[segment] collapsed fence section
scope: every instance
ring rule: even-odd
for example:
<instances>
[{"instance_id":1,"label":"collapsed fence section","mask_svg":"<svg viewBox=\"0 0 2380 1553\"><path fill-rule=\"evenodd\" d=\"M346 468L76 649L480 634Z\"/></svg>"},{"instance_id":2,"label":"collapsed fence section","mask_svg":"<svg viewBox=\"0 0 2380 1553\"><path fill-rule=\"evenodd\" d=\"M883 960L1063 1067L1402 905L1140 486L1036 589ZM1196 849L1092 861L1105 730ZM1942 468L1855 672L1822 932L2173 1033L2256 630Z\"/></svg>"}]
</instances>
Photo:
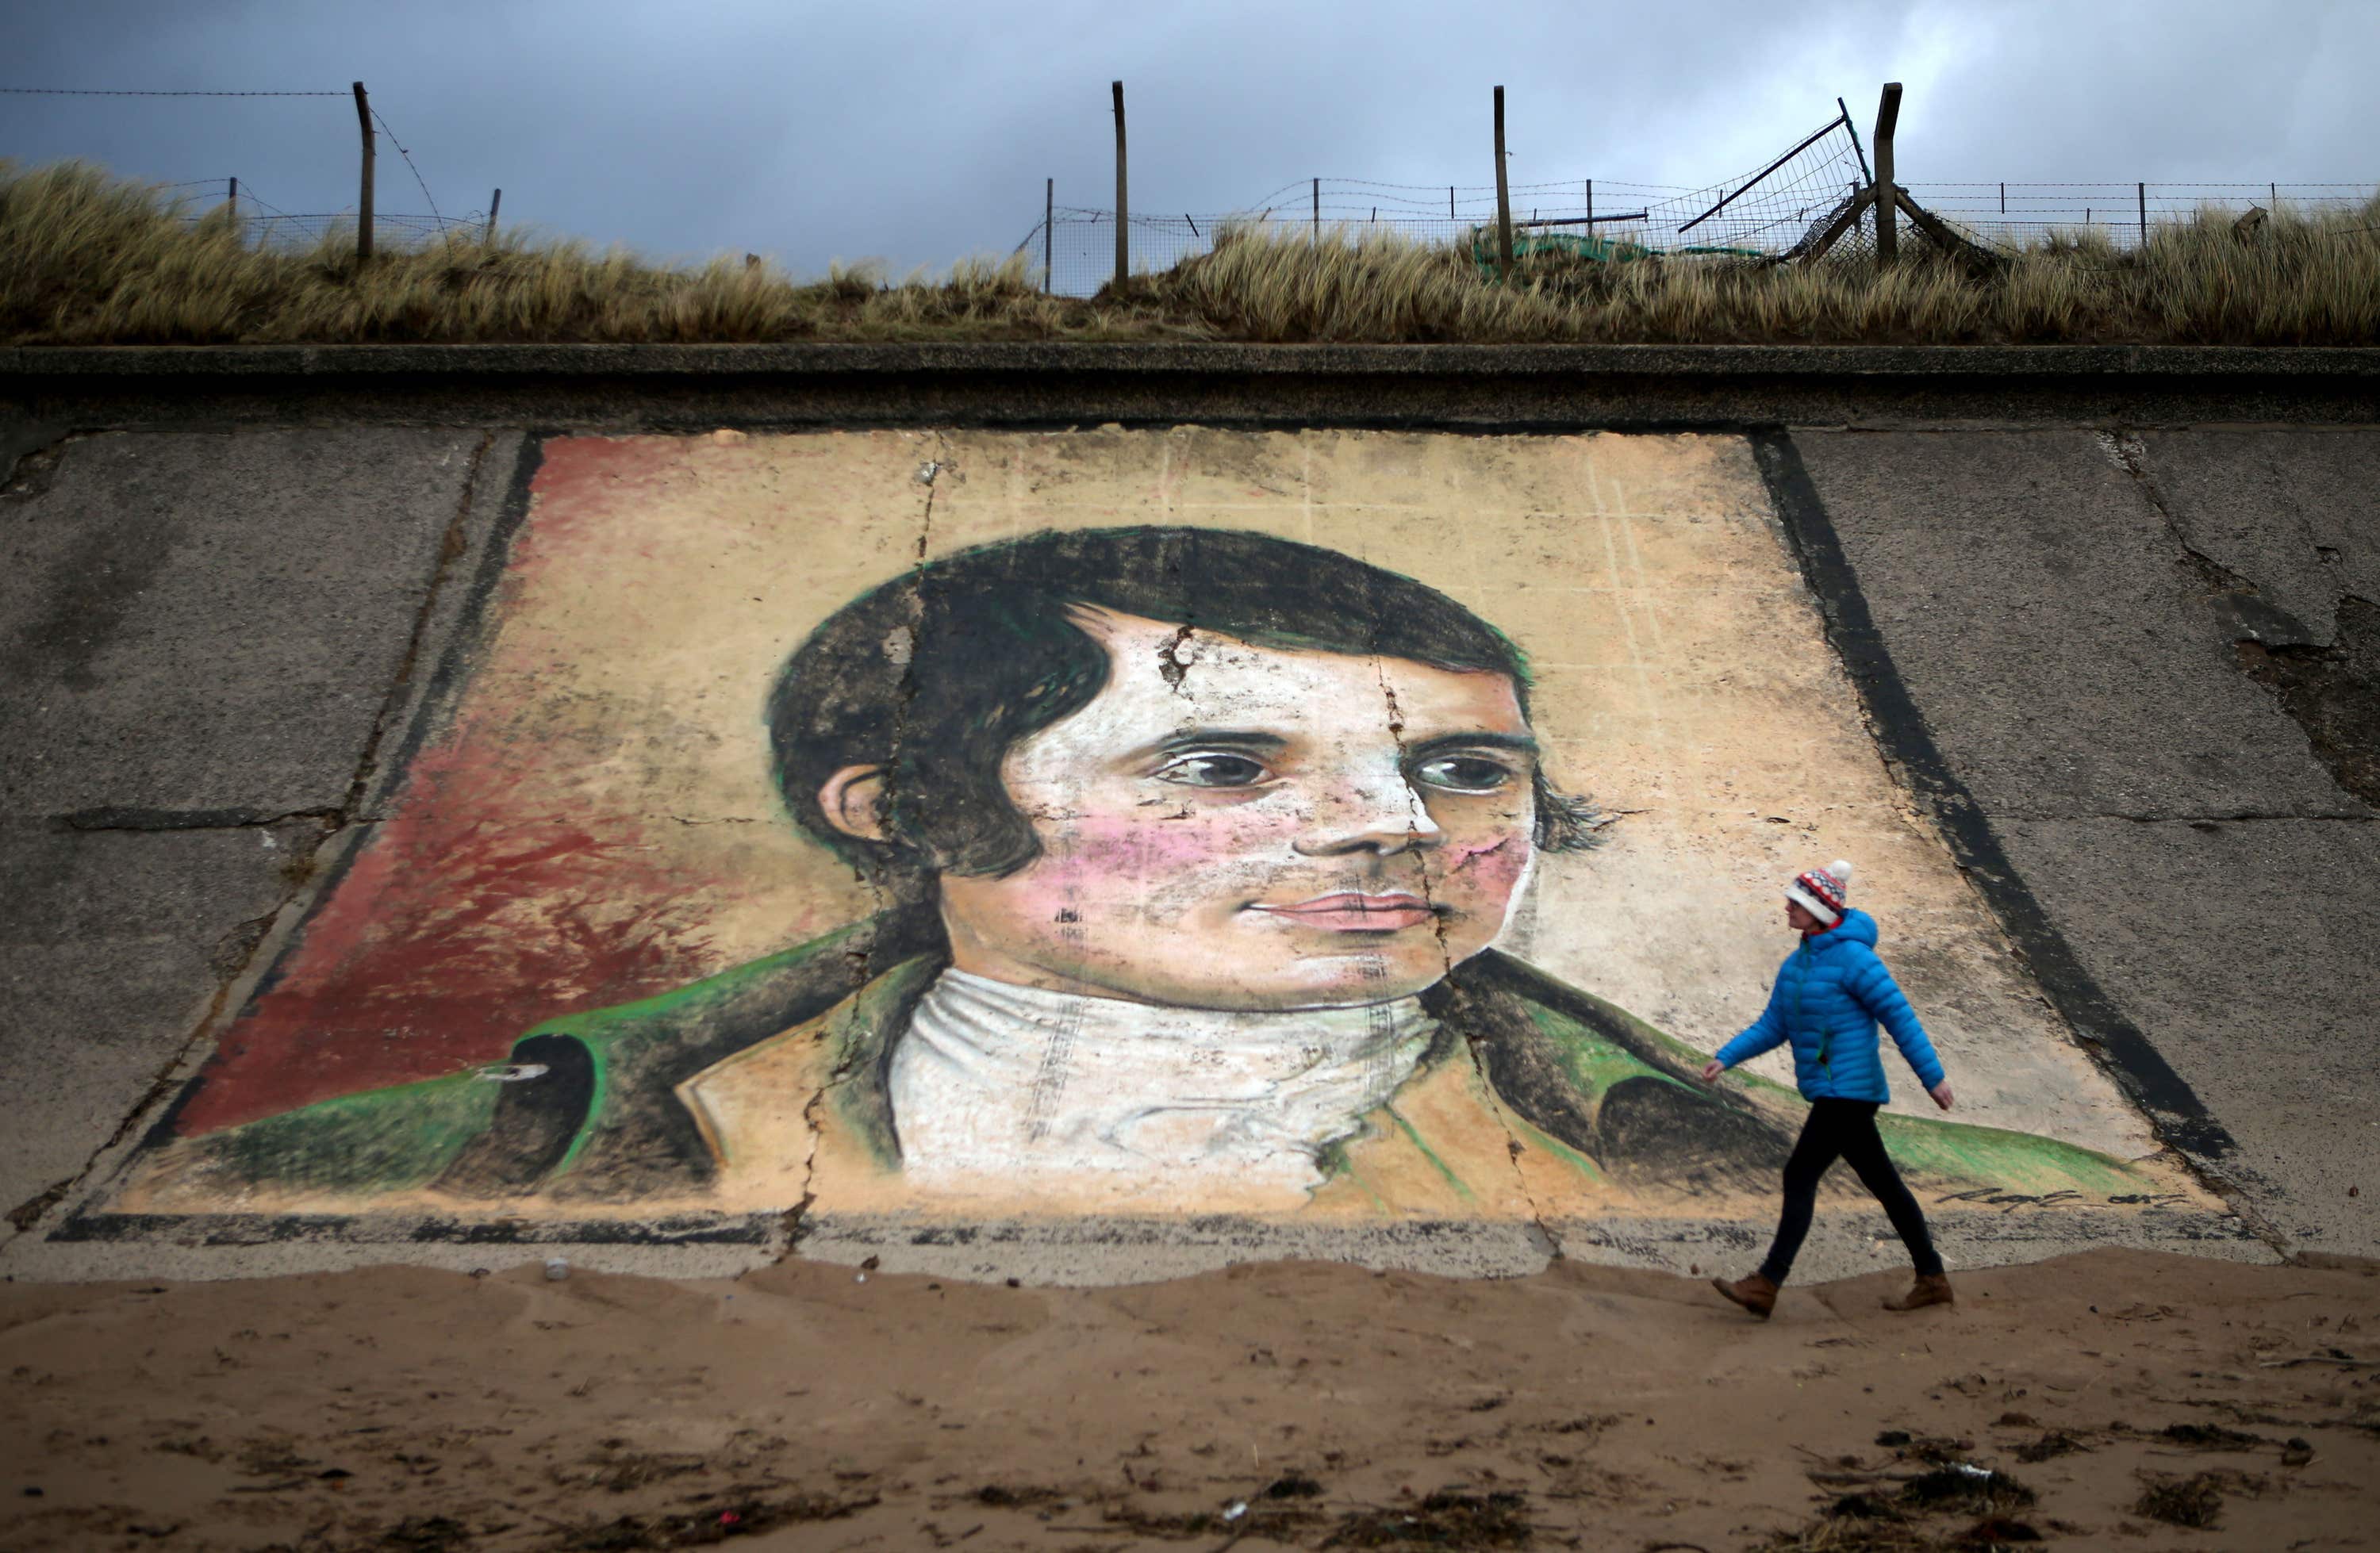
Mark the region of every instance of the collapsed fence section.
<instances>
[{"instance_id":1,"label":"collapsed fence section","mask_svg":"<svg viewBox=\"0 0 2380 1553\"><path fill-rule=\"evenodd\" d=\"M1806 173L1780 167L1773 187L1755 187L1707 219L1689 224L1742 183L1699 189L1597 179L1512 187L1516 252L1560 249L1616 261L1657 254L1786 260L1859 193L1857 156L1843 134L1854 177L1834 184L1844 164L1820 142L1810 150ZM2146 233L2212 212L2233 219L2254 208L2302 216L2352 213L2380 199L2380 183L1902 183L1899 186L1970 243L2006 253L2055 239L2102 244L2119 252L2137 249ZM1345 238L1377 232L1492 258L1496 221L1494 187L1422 187L1324 177L1306 181L1239 211L1208 213L1132 213L1127 221L1134 270L1159 272L1212 250L1217 231L1233 223L1261 224L1272 234ZM1047 270L1050 291L1088 297L1113 277L1115 217L1111 210L1051 205L1015 249ZM1830 259L1874 253L1873 214L1864 213L1829 250ZM1923 238L1904 229L1904 242Z\"/></svg>"}]
</instances>

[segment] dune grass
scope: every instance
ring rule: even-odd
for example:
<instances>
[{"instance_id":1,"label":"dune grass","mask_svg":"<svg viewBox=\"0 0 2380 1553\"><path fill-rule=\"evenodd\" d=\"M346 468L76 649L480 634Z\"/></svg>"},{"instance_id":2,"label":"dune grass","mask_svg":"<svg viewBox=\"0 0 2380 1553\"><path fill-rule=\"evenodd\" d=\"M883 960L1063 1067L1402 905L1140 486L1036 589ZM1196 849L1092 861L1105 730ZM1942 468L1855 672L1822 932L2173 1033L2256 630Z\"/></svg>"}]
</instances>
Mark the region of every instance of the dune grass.
<instances>
[{"instance_id":1,"label":"dune grass","mask_svg":"<svg viewBox=\"0 0 2380 1553\"><path fill-rule=\"evenodd\" d=\"M656 343L999 339L1545 343L2140 343L2364 346L2380 341L2380 200L2347 215L2277 212L2252 233L2235 232L2231 213L2209 212L2155 229L2141 252L2118 252L2100 236L2058 237L1986 265L1914 249L1890 271L1852 256L1802 267L1710 257L1602 264L1553 255L1523 260L1506 281L1484 278L1468 250L1373 233L1227 225L1211 252L1087 299L1044 296L1026 258L962 261L942 276L890 283L864 265L806 282L736 257L682 266L511 233L387 249L358 268L350 234L333 233L308 249L259 249L227 210L188 222L160 191L77 163L25 171L0 162L0 341L14 345L582 342Z\"/></svg>"}]
</instances>

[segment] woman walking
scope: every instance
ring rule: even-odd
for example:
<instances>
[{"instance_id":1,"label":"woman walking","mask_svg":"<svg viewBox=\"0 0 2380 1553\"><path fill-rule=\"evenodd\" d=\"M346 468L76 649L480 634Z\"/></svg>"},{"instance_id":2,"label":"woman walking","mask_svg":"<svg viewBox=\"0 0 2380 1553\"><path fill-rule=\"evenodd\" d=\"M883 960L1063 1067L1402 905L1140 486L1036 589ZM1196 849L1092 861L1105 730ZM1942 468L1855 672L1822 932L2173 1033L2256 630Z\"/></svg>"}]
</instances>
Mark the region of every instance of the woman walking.
<instances>
[{"instance_id":1,"label":"woman walking","mask_svg":"<svg viewBox=\"0 0 2380 1553\"><path fill-rule=\"evenodd\" d=\"M1803 940L1783 963L1763 1014L1720 1050L1699 1074L1709 1085L1728 1069L1791 1041L1799 1091L1812 1103L1808 1119L1784 1170L1784 1201L1773 1245L1758 1271L1740 1280L1713 1280L1719 1293L1760 1317L1768 1317L1811 1223L1818 1183L1838 1157L1848 1161L1888 1215L1912 1258L1917 1279L1908 1294L1883 1302L1888 1309L1907 1310L1953 1303L1952 1292L1920 1208L1887 1154L1876 1124L1876 1112L1889 1097L1876 1036L1880 1021L1937 1105L1948 1111L1953 1095L1929 1038L1874 948L1878 937L1873 917L1846 906L1852 865L1838 861L1797 876L1785 891L1788 921Z\"/></svg>"}]
</instances>

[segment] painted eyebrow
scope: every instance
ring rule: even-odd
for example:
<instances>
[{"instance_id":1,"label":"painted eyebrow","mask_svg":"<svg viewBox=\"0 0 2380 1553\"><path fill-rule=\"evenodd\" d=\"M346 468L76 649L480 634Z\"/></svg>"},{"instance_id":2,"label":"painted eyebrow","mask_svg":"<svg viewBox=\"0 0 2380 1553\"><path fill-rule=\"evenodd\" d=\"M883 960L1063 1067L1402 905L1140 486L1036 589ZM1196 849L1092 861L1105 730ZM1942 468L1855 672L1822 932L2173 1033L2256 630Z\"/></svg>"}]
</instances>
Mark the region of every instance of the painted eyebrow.
<instances>
[{"instance_id":1,"label":"painted eyebrow","mask_svg":"<svg viewBox=\"0 0 2380 1553\"><path fill-rule=\"evenodd\" d=\"M1540 752L1538 741L1531 735L1487 732L1442 734L1417 742L1409 747L1406 758L1411 762L1451 750L1486 748L1504 749L1536 758Z\"/></svg>"},{"instance_id":2,"label":"painted eyebrow","mask_svg":"<svg viewBox=\"0 0 2380 1553\"><path fill-rule=\"evenodd\" d=\"M1132 759L1176 755L1196 749L1225 749L1273 754L1287 748L1289 741L1281 735L1261 731L1199 727L1180 730L1133 753Z\"/></svg>"}]
</instances>

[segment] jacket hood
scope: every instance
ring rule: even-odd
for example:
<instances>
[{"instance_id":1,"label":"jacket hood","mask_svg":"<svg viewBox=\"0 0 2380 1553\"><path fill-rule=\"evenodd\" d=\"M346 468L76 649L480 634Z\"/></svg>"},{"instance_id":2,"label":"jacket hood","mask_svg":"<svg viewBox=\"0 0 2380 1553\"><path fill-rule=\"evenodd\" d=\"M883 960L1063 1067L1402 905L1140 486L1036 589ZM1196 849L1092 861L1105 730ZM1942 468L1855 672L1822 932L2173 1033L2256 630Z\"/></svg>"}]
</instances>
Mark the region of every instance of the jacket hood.
<instances>
[{"instance_id":1,"label":"jacket hood","mask_svg":"<svg viewBox=\"0 0 2380 1553\"><path fill-rule=\"evenodd\" d=\"M1840 941L1856 941L1874 951L1878 940L1878 931L1875 919L1866 913L1856 908L1848 908L1837 926L1807 940L1814 950L1824 950Z\"/></svg>"}]
</instances>

